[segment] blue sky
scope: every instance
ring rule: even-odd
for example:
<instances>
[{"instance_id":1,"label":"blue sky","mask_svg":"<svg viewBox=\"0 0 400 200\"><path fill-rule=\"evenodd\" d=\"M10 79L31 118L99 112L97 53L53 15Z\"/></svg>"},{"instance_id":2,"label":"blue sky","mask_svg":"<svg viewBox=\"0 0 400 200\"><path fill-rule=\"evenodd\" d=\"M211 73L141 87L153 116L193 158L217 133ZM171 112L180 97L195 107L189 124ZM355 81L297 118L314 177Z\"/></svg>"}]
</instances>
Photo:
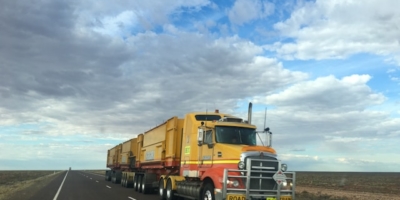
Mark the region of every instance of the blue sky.
<instances>
[{"instance_id":1,"label":"blue sky","mask_svg":"<svg viewBox=\"0 0 400 200\"><path fill-rule=\"evenodd\" d=\"M336 1L264 0L210 1L206 0L180 1L62 1L39 0L33 5L21 0L3 2L0 12L0 114L0 170L19 169L66 169L70 167L84 169L105 169L107 149L151 128L173 116L183 117L186 112L218 109L247 119L247 102L254 102L253 121L261 129L264 124L264 110L268 107L267 124L273 132L273 145L282 160L288 164L290 170L303 171L397 171L400 167L400 148L397 144L400 139L400 54L399 29L400 15L395 6L396 0Z\"/></svg>"}]
</instances>

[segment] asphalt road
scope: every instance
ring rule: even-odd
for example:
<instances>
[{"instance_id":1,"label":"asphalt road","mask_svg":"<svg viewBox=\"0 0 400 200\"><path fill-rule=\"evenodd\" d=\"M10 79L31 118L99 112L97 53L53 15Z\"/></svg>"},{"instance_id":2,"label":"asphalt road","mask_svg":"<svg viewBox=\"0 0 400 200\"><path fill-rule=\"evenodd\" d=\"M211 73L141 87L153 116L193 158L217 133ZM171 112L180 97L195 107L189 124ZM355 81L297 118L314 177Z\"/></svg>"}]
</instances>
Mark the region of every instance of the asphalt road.
<instances>
[{"instance_id":1,"label":"asphalt road","mask_svg":"<svg viewBox=\"0 0 400 200\"><path fill-rule=\"evenodd\" d=\"M96 174L89 173L81 171L67 171L60 174L60 175L30 198L32 200L87 200L91 199L102 200L158 200L159 198L158 194L150 194L144 195L140 193L136 192L131 188L125 188L118 184L114 184L110 182L104 180L104 176Z\"/></svg>"}]
</instances>

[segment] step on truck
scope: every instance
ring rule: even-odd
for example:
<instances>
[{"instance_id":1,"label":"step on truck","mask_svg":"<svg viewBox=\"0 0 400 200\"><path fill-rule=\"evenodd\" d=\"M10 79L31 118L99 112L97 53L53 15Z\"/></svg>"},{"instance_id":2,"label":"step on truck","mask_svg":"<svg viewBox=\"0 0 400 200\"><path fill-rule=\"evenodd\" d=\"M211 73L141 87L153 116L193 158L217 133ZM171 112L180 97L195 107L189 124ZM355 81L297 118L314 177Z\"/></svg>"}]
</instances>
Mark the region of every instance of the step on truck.
<instances>
[{"instance_id":1,"label":"step on truck","mask_svg":"<svg viewBox=\"0 0 400 200\"><path fill-rule=\"evenodd\" d=\"M107 159L107 166L110 170L106 171L105 180L120 184L125 187L133 187L133 190L146 194L155 192L159 194L161 200L189 199L228 200L295 200L295 172L287 172L287 165L282 163L278 158L276 151L271 147L272 135L268 127L261 131L256 131L256 126L251 124L252 106L250 102L247 120L227 114L220 113L217 109L214 113L206 112L197 112L187 113L183 119L174 116L161 124L143 133L108 150Z\"/></svg>"}]
</instances>

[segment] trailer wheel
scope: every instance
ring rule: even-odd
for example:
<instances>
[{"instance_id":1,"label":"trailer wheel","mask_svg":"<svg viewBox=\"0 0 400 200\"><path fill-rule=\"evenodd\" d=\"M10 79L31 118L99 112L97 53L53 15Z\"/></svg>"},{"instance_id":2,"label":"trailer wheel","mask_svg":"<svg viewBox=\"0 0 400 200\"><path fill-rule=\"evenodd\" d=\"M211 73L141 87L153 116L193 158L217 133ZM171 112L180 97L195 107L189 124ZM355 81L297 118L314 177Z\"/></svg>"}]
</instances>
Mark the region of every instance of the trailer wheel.
<instances>
[{"instance_id":1,"label":"trailer wheel","mask_svg":"<svg viewBox=\"0 0 400 200\"><path fill-rule=\"evenodd\" d=\"M175 196L175 192L172 188L172 183L170 179L169 179L167 183L166 194L166 199L169 200L175 200L179 199Z\"/></svg>"},{"instance_id":2,"label":"trailer wheel","mask_svg":"<svg viewBox=\"0 0 400 200\"><path fill-rule=\"evenodd\" d=\"M133 187L135 191L138 191L138 175L135 174L134 177L133 183Z\"/></svg>"},{"instance_id":3,"label":"trailer wheel","mask_svg":"<svg viewBox=\"0 0 400 200\"><path fill-rule=\"evenodd\" d=\"M165 190L164 185L164 179L162 178L160 178L159 185L159 190L160 200L165 200L166 198Z\"/></svg>"},{"instance_id":4,"label":"trailer wheel","mask_svg":"<svg viewBox=\"0 0 400 200\"><path fill-rule=\"evenodd\" d=\"M126 173L125 174L123 177L123 186L127 188L128 186L128 177Z\"/></svg>"},{"instance_id":5,"label":"trailer wheel","mask_svg":"<svg viewBox=\"0 0 400 200\"><path fill-rule=\"evenodd\" d=\"M202 198L200 199L209 200L215 200L214 189L214 187L212 183L206 183L203 189L202 194Z\"/></svg>"},{"instance_id":6,"label":"trailer wheel","mask_svg":"<svg viewBox=\"0 0 400 200\"><path fill-rule=\"evenodd\" d=\"M140 174L138 177L137 186L138 189L136 190L141 193L142 191L141 182L142 184L142 177Z\"/></svg>"},{"instance_id":7,"label":"trailer wheel","mask_svg":"<svg viewBox=\"0 0 400 200\"><path fill-rule=\"evenodd\" d=\"M114 183L116 182L115 172L112 172L111 177L111 182Z\"/></svg>"},{"instance_id":8,"label":"trailer wheel","mask_svg":"<svg viewBox=\"0 0 400 200\"><path fill-rule=\"evenodd\" d=\"M143 194L147 194L148 192L148 188L146 186L146 175L145 173L142 177L140 187L141 187L141 191Z\"/></svg>"},{"instance_id":9,"label":"trailer wheel","mask_svg":"<svg viewBox=\"0 0 400 200\"><path fill-rule=\"evenodd\" d=\"M122 187L126 187L125 182L125 176L123 173L121 180L121 185Z\"/></svg>"}]
</instances>

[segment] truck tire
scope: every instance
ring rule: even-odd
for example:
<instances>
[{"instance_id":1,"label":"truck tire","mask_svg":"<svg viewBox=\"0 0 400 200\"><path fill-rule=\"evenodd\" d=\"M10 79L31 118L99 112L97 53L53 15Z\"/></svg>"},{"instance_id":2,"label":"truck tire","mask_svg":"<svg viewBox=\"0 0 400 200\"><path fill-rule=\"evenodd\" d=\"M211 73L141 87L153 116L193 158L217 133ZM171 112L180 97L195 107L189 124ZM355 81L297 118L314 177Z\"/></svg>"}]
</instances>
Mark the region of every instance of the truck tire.
<instances>
[{"instance_id":1,"label":"truck tire","mask_svg":"<svg viewBox=\"0 0 400 200\"><path fill-rule=\"evenodd\" d=\"M134 176L133 185L134 191L138 191L138 175L135 174Z\"/></svg>"},{"instance_id":2,"label":"truck tire","mask_svg":"<svg viewBox=\"0 0 400 200\"><path fill-rule=\"evenodd\" d=\"M127 188L128 186L128 176L125 172L125 174L123 174L123 187Z\"/></svg>"},{"instance_id":3,"label":"truck tire","mask_svg":"<svg viewBox=\"0 0 400 200\"><path fill-rule=\"evenodd\" d=\"M140 174L138 177L137 186L138 189L136 190L141 193L142 191L141 182L142 184L142 177Z\"/></svg>"},{"instance_id":4,"label":"truck tire","mask_svg":"<svg viewBox=\"0 0 400 200\"><path fill-rule=\"evenodd\" d=\"M141 180L140 186L141 188L141 193L145 194L149 193L147 192L148 190L146 186L146 174L144 174Z\"/></svg>"},{"instance_id":5,"label":"truck tire","mask_svg":"<svg viewBox=\"0 0 400 200\"><path fill-rule=\"evenodd\" d=\"M118 170L117 171L116 170L114 174L115 178L115 184L120 184L121 183L122 171Z\"/></svg>"},{"instance_id":6,"label":"truck tire","mask_svg":"<svg viewBox=\"0 0 400 200\"><path fill-rule=\"evenodd\" d=\"M115 172L111 172L111 182L115 184L116 180L115 174L116 176Z\"/></svg>"},{"instance_id":7,"label":"truck tire","mask_svg":"<svg viewBox=\"0 0 400 200\"><path fill-rule=\"evenodd\" d=\"M125 174L123 174L121 178L121 185L122 187L126 187L125 176Z\"/></svg>"},{"instance_id":8,"label":"truck tire","mask_svg":"<svg viewBox=\"0 0 400 200\"><path fill-rule=\"evenodd\" d=\"M164 187L164 179L162 178L160 178L159 183L159 199L162 200L166 200L166 191Z\"/></svg>"},{"instance_id":9,"label":"truck tire","mask_svg":"<svg viewBox=\"0 0 400 200\"><path fill-rule=\"evenodd\" d=\"M201 199L204 200L215 200L214 187L215 186L211 183L206 183L202 191Z\"/></svg>"},{"instance_id":10,"label":"truck tire","mask_svg":"<svg viewBox=\"0 0 400 200\"><path fill-rule=\"evenodd\" d=\"M175 197L175 192L172 188L172 184L171 180L168 180L166 188L166 200L176 200L178 199L176 195Z\"/></svg>"}]
</instances>

